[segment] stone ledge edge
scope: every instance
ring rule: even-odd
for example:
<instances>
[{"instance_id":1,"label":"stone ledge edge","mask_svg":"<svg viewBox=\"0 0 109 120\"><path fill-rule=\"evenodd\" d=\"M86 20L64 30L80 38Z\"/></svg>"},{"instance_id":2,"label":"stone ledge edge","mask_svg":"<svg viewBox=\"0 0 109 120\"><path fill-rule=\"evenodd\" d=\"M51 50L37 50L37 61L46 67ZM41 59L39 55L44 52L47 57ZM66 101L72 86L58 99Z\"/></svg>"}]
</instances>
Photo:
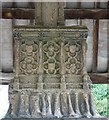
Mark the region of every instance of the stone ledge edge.
<instances>
[{"instance_id":1,"label":"stone ledge edge","mask_svg":"<svg viewBox=\"0 0 109 120\"><path fill-rule=\"evenodd\" d=\"M2 118L4 119L0 119L3 120L109 120L109 118Z\"/></svg>"}]
</instances>

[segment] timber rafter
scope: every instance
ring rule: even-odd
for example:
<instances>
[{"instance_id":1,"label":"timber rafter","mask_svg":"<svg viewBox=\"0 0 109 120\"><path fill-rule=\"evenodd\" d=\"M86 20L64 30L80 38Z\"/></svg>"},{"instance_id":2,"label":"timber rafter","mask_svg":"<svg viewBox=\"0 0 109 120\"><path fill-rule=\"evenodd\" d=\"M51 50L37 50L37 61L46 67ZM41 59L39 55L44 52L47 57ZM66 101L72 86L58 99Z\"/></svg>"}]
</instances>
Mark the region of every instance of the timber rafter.
<instances>
[{"instance_id":1,"label":"timber rafter","mask_svg":"<svg viewBox=\"0 0 109 120\"><path fill-rule=\"evenodd\" d=\"M109 13L108 9L65 9L64 12L65 19L109 19ZM21 8L3 8L2 11L2 18L5 19L34 19L35 17L35 9Z\"/></svg>"}]
</instances>

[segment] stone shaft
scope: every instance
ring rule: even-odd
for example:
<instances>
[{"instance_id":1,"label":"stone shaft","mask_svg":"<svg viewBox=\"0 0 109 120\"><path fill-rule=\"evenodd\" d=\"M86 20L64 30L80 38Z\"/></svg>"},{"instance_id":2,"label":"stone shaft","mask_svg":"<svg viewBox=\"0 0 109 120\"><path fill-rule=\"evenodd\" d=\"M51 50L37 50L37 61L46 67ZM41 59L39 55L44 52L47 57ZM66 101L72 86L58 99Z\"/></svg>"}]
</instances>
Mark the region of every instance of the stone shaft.
<instances>
[{"instance_id":1,"label":"stone shaft","mask_svg":"<svg viewBox=\"0 0 109 120\"><path fill-rule=\"evenodd\" d=\"M62 2L40 2L42 3L38 2L40 3L35 3L35 22L36 26L50 27L63 26L64 24L64 3Z\"/></svg>"}]
</instances>

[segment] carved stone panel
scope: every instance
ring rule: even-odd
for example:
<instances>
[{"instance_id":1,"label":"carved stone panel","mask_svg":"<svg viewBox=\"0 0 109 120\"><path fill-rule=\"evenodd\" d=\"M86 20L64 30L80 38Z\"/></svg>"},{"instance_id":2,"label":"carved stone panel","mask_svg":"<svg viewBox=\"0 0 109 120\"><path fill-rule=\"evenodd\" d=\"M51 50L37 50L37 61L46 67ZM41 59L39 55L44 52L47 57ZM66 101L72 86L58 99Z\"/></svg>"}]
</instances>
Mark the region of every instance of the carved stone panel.
<instances>
[{"instance_id":1,"label":"carved stone panel","mask_svg":"<svg viewBox=\"0 0 109 120\"><path fill-rule=\"evenodd\" d=\"M68 74L75 74L76 75L81 74L82 69L83 65L83 61L82 50L82 43L80 42L65 42L64 51L65 49L65 73Z\"/></svg>"},{"instance_id":2,"label":"carved stone panel","mask_svg":"<svg viewBox=\"0 0 109 120\"><path fill-rule=\"evenodd\" d=\"M31 39L27 38L23 38L20 42L20 52L19 50L20 54L19 52L20 56L19 55L20 59L20 74L27 75L36 75L38 71L38 64L39 66L38 62L39 58L38 43L36 40L33 40L30 38Z\"/></svg>"},{"instance_id":3,"label":"carved stone panel","mask_svg":"<svg viewBox=\"0 0 109 120\"><path fill-rule=\"evenodd\" d=\"M57 75L55 74L60 74L60 59L61 61L60 54L60 42L58 41L52 40L48 40L50 41L44 41L43 44L43 64L44 74L52 74Z\"/></svg>"}]
</instances>

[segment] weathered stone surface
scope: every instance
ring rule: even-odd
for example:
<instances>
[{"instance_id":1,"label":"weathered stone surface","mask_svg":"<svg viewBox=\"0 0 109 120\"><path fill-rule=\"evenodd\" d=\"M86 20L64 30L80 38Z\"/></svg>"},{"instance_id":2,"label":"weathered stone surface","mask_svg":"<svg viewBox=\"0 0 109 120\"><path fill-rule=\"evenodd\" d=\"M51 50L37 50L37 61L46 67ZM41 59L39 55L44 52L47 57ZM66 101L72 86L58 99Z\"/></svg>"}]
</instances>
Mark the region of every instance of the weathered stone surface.
<instances>
[{"instance_id":1,"label":"weathered stone surface","mask_svg":"<svg viewBox=\"0 0 109 120\"><path fill-rule=\"evenodd\" d=\"M45 119L52 118L68 119L79 118L91 118L100 117L94 108L92 94L91 82L86 70L85 62L86 58L86 45L87 31L86 27L79 26L73 27L57 27L58 20L61 10L59 10L60 3L37 3L41 5L41 13L44 15L42 16L38 13L41 17L43 28L29 27L19 27L13 30L13 36L15 43L15 78L11 81L9 89L9 97L10 105L9 110L6 116L7 119L16 118L26 118L30 119L37 118L37 119L41 118ZM36 16L37 18L37 13Z\"/></svg>"},{"instance_id":2,"label":"weathered stone surface","mask_svg":"<svg viewBox=\"0 0 109 120\"><path fill-rule=\"evenodd\" d=\"M85 41L87 37L87 29L84 27L68 27L48 28L50 29L42 28L34 28L30 27L20 28L21 27L14 29L15 53L15 78L11 82L9 92L10 107L6 117L9 118L49 118L58 117L56 118L69 117L75 118L86 117L88 118L93 117L100 117L96 112L93 105L93 101L91 87L91 82L89 77L87 74L85 64L86 43Z\"/></svg>"},{"instance_id":3,"label":"weathered stone surface","mask_svg":"<svg viewBox=\"0 0 109 120\"><path fill-rule=\"evenodd\" d=\"M6 118L2 120L109 120L109 118L29 118L31 119L25 118L14 118L6 119Z\"/></svg>"},{"instance_id":4,"label":"weathered stone surface","mask_svg":"<svg viewBox=\"0 0 109 120\"><path fill-rule=\"evenodd\" d=\"M64 25L64 4L66 3L60 2L48 2L50 3L46 2L41 3L43 2L36 2L35 5L35 20L36 26L51 27L61 26Z\"/></svg>"}]
</instances>

